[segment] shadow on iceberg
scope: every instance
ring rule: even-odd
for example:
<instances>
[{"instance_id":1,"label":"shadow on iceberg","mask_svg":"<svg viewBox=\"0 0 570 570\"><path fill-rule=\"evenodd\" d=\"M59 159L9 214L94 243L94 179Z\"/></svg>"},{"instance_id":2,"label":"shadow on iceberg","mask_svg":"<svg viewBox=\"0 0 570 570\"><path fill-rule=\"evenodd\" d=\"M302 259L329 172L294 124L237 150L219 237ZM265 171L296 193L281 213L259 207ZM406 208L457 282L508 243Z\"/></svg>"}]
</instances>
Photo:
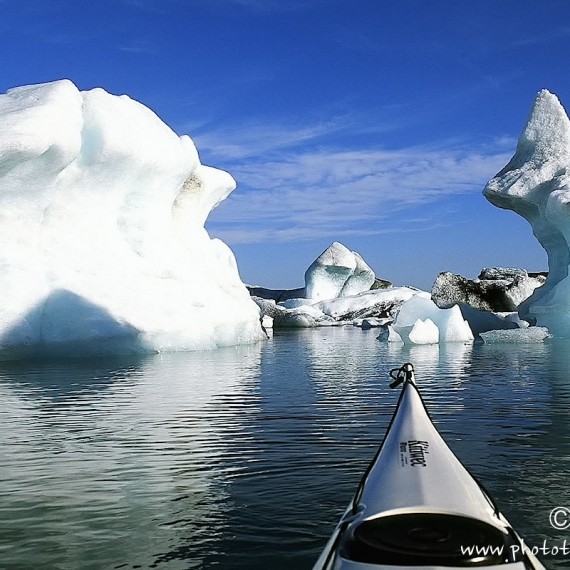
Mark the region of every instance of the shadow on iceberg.
<instances>
[{"instance_id":1,"label":"shadow on iceberg","mask_svg":"<svg viewBox=\"0 0 570 570\"><path fill-rule=\"evenodd\" d=\"M140 331L131 325L119 321L106 309L68 290L58 289L51 293L0 334L0 361L15 360L26 358L80 358L100 356L119 356L147 354L153 352L142 340Z\"/></svg>"}]
</instances>

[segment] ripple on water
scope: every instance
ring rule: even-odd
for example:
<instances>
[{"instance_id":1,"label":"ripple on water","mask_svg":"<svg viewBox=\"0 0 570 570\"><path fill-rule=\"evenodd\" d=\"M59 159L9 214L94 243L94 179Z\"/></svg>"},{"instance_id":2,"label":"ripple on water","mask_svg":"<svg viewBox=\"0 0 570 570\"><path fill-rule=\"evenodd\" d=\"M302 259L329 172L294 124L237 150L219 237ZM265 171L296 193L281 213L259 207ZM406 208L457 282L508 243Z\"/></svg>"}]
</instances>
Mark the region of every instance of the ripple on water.
<instances>
[{"instance_id":1,"label":"ripple on water","mask_svg":"<svg viewBox=\"0 0 570 570\"><path fill-rule=\"evenodd\" d=\"M378 343L375 332L345 327L277 333L268 343L205 353L175 354L124 360L5 364L0 366L0 525L0 559L9 568L212 568L237 569L310 567L356 487L389 422L398 394L388 388L387 370L412 360L432 417L454 451L485 482L528 542L564 539L549 527L548 512L566 501L570 451L568 421L570 352L556 343L527 346L508 345L403 347ZM564 568L563 559L546 559L548 568Z\"/></svg>"}]
</instances>

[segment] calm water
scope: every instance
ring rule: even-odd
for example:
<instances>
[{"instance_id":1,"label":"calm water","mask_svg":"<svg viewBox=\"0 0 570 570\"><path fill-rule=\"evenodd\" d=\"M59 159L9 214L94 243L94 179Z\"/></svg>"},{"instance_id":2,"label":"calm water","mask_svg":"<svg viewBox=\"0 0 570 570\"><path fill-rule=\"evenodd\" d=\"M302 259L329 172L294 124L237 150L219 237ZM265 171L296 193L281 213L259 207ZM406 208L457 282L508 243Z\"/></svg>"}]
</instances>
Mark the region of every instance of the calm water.
<instances>
[{"instance_id":1,"label":"calm water","mask_svg":"<svg viewBox=\"0 0 570 570\"><path fill-rule=\"evenodd\" d=\"M264 344L205 353L160 355L134 361L117 360L0 365L0 567L10 569L121 569L148 568L297 569L310 568L358 484L358 480L381 440L398 394L388 389L386 370L412 360L432 417L456 454L481 478L529 545L561 546L570 531L555 531L548 522L553 507L570 505L568 476L570 472L570 352L565 344L396 347L377 342L375 332L344 327L280 333ZM549 569L569 568L570 556L542 557Z\"/></svg>"}]
</instances>

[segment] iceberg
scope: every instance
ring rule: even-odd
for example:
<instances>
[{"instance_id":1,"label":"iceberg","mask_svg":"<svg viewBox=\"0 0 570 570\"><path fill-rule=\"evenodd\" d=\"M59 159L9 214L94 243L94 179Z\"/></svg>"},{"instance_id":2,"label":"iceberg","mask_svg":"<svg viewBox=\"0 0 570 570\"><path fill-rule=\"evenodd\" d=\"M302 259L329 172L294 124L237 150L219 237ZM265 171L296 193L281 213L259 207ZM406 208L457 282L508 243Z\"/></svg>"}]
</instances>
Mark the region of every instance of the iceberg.
<instances>
[{"instance_id":1,"label":"iceberg","mask_svg":"<svg viewBox=\"0 0 570 570\"><path fill-rule=\"evenodd\" d=\"M547 328L541 327L530 327L522 329L502 330L497 330L482 332L480 336L484 343L498 343L515 344L542 343L551 336Z\"/></svg>"},{"instance_id":2,"label":"iceberg","mask_svg":"<svg viewBox=\"0 0 570 570\"><path fill-rule=\"evenodd\" d=\"M351 322L359 319L371 317L380 318L393 317L400 305L422 291L411 287L401 286L368 291L355 295L320 301L311 306L319 308L322 312L338 321Z\"/></svg>"},{"instance_id":3,"label":"iceberg","mask_svg":"<svg viewBox=\"0 0 570 570\"><path fill-rule=\"evenodd\" d=\"M259 311L239 277L233 253L220 239L211 239L203 226L208 215L236 186L230 174L201 164L194 144L188 136L178 136L148 108L124 95L116 97L99 88L80 92L72 82L63 80L52 83L15 88L0 96L0 359L57 354L137 352L208 349L220 346L251 343L264 337Z\"/></svg>"},{"instance_id":4,"label":"iceberg","mask_svg":"<svg viewBox=\"0 0 570 570\"><path fill-rule=\"evenodd\" d=\"M396 341L408 344L432 344L444 342L470 342L474 340L473 334L468 324L463 318L460 308L456 305L447 309L439 309L427 293L418 293L401 305L395 319L392 324L388 325L388 333L379 335L381 340Z\"/></svg>"},{"instance_id":5,"label":"iceberg","mask_svg":"<svg viewBox=\"0 0 570 570\"><path fill-rule=\"evenodd\" d=\"M410 342L414 344L437 344L439 341L439 328L432 320L428 318L424 320L418 318L410 330L408 337Z\"/></svg>"},{"instance_id":6,"label":"iceberg","mask_svg":"<svg viewBox=\"0 0 570 570\"><path fill-rule=\"evenodd\" d=\"M309 267L305 273L305 287L294 289L269 289L258 286L247 286L252 298L259 307L262 315L274 318L274 328L299 328L336 325L353 323L357 326L362 326L365 319L392 320L392 315L400 304L419 291L408 287L393 287L390 282L376 278L374 273L359 254L351 251L339 242L333 242ZM383 326L373 320L367 322L363 327Z\"/></svg>"},{"instance_id":7,"label":"iceberg","mask_svg":"<svg viewBox=\"0 0 570 570\"><path fill-rule=\"evenodd\" d=\"M549 270L545 283L534 291L532 295L519 306L519 314L524 319L546 328L556 337L570 337L570 170L570 122L566 113L556 96L546 90L541 90L538 94L526 125L519 139L515 153L510 161L485 187L484 194L491 203L501 208L510 209L522 216L531 224L534 235L547 253Z\"/></svg>"},{"instance_id":8,"label":"iceberg","mask_svg":"<svg viewBox=\"0 0 570 570\"><path fill-rule=\"evenodd\" d=\"M494 312L478 310L469 305L463 304L458 304L464 318L467 322L474 335L478 335L483 332L494 330L523 328L527 328L529 323L521 319L517 312Z\"/></svg>"},{"instance_id":9,"label":"iceberg","mask_svg":"<svg viewBox=\"0 0 570 570\"><path fill-rule=\"evenodd\" d=\"M310 265L305 274L305 297L314 300L325 300L355 295L370 290L375 281L375 274L358 253L351 251L339 242L334 242Z\"/></svg>"},{"instance_id":10,"label":"iceberg","mask_svg":"<svg viewBox=\"0 0 570 570\"><path fill-rule=\"evenodd\" d=\"M252 297L258 305L263 316L271 316L274 320L274 328L305 327L327 326L351 324L362 327L364 320L368 320L368 326L384 326L387 322L392 322L399 307L406 301L418 294L429 294L411 287L390 287L385 289L378 289L354 295L321 301L303 298L289 299L278 304L272 299L265 299L258 297Z\"/></svg>"},{"instance_id":11,"label":"iceberg","mask_svg":"<svg viewBox=\"0 0 570 570\"><path fill-rule=\"evenodd\" d=\"M442 272L437 277L431 291L432 298L439 308L448 308L456 304L470 305L473 309L495 312L511 312L516 310L519 305L533 293L536 288L544 284L546 277L541 273L529 274L525 269L501 268L484 268L475 280L468 279L460 275L456 275L449 272Z\"/></svg>"}]
</instances>

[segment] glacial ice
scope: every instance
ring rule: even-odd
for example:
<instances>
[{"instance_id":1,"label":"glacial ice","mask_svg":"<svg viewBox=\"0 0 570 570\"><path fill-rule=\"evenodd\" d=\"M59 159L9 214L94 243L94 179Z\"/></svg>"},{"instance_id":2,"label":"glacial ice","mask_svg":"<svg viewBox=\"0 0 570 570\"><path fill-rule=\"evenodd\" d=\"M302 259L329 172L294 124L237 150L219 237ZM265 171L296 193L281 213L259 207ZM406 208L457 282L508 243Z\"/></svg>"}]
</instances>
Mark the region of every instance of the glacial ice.
<instances>
[{"instance_id":1,"label":"glacial ice","mask_svg":"<svg viewBox=\"0 0 570 570\"><path fill-rule=\"evenodd\" d=\"M408 336L409 341L414 344L435 344L439 342L439 328L432 320L428 318L424 320L418 318L411 329ZM401 334L399 338L402 338Z\"/></svg>"},{"instance_id":2,"label":"glacial ice","mask_svg":"<svg viewBox=\"0 0 570 570\"><path fill-rule=\"evenodd\" d=\"M475 280L468 279L460 275L456 275L449 272L443 272L438 275L432 287L431 294L433 301L441 308L448 308L456 304L465 304L480 310L498 312L515 311L519 305L533 293L536 288L544 284L546 277L542 274L529 274L525 269L501 268L484 268Z\"/></svg>"},{"instance_id":3,"label":"glacial ice","mask_svg":"<svg viewBox=\"0 0 570 570\"><path fill-rule=\"evenodd\" d=\"M358 253L351 251L339 242L334 242L310 265L305 274L305 297L309 299L323 300L355 295L369 290L375 280L375 274Z\"/></svg>"},{"instance_id":4,"label":"glacial ice","mask_svg":"<svg viewBox=\"0 0 570 570\"><path fill-rule=\"evenodd\" d=\"M289 299L278 304L274 300L254 297L263 315L267 315L273 318L275 328L292 327L306 327L327 326L343 324L355 324L362 327L364 319L376 319L381 320L383 324L387 321L391 322L399 306L406 301L419 293L428 294L412 287L391 287L364 292L359 294L320 301L305 298Z\"/></svg>"},{"instance_id":5,"label":"glacial ice","mask_svg":"<svg viewBox=\"0 0 570 570\"><path fill-rule=\"evenodd\" d=\"M546 251L548 257L549 273L544 285L536 289L532 295L519 306L519 314L525 319L547 328L556 337L570 337L570 125L570 120L556 96L546 90L541 90L537 95L531 114L518 142L515 154L510 161L485 187L484 194L490 202L499 207L512 210L524 217L531 225L535 236Z\"/></svg>"},{"instance_id":6,"label":"glacial ice","mask_svg":"<svg viewBox=\"0 0 570 570\"><path fill-rule=\"evenodd\" d=\"M402 286L364 292L356 295L320 301L311 306L318 308L325 314L336 319L343 320L352 320L357 319L362 315L370 316L373 311L378 315L382 315L394 313L401 304L420 292L419 290L409 287Z\"/></svg>"},{"instance_id":7,"label":"glacial ice","mask_svg":"<svg viewBox=\"0 0 570 570\"><path fill-rule=\"evenodd\" d=\"M438 308L427 293L420 293L402 304L393 323L388 326L389 331L388 340L400 340L407 344L431 344L441 342L469 342L474 340L473 334L468 324L463 318L461 311L457 305L447 309Z\"/></svg>"},{"instance_id":8,"label":"glacial ice","mask_svg":"<svg viewBox=\"0 0 570 570\"><path fill-rule=\"evenodd\" d=\"M530 325L528 322L520 319L518 313L514 312L497 312L483 311L466 304L460 304L459 307L463 317L467 322L474 335L478 335L483 332L494 330L507 329L526 328Z\"/></svg>"},{"instance_id":9,"label":"glacial ice","mask_svg":"<svg viewBox=\"0 0 570 570\"><path fill-rule=\"evenodd\" d=\"M540 343L551 337L551 336L547 328L534 326L536 327L532 327L507 330L494 330L481 333L480 336L485 343L517 344Z\"/></svg>"},{"instance_id":10,"label":"glacial ice","mask_svg":"<svg viewBox=\"0 0 570 570\"><path fill-rule=\"evenodd\" d=\"M114 96L101 89L80 92L69 80L12 89L0 98L0 359L79 351L91 353L209 349L219 346L254 342L262 336L258 309L239 278L233 253L223 242L209 237L203 225L210 211L234 189L235 183L229 174L200 164L196 148L188 136L178 136L148 108L124 95Z\"/></svg>"}]
</instances>

